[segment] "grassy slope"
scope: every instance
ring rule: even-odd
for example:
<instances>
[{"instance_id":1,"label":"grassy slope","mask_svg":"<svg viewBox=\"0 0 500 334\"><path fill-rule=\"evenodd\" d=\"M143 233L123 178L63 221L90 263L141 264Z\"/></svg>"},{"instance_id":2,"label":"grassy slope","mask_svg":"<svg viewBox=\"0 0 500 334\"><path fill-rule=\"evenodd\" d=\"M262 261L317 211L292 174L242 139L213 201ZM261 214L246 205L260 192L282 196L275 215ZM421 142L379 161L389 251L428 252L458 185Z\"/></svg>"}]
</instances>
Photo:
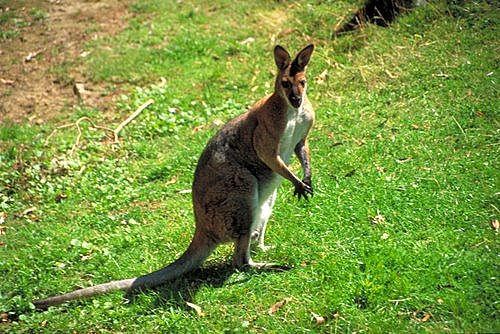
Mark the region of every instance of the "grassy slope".
<instances>
[{"instance_id":1,"label":"grassy slope","mask_svg":"<svg viewBox=\"0 0 500 334\"><path fill-rule=\"evenodd\" d=\"M122 99L114 124L152 96L156 103L124 130L122 148L116 149L100 140L104 132L85 129L81 147L72 155L68 154L76 137L76 129L60 130L45 147L42 143L56 124L39 127L8 125L0 126L2 209L6 214L6 234L1 237L0 275L5 278L0 289L0 309L17 322L1 326L0 331L93 332L165 332L178 330L227 332L306 332L394 332L450 329L454 331L498 331L496 273L497 234L488 226L490 221L498 218L498 115L497 30L498 12L486 2L472 3L463 8L434 3L398 20L389 30L373 27L332 41L331 30L339 15L353 8L346 2L300 4L267 2L218 2L214 5L146 1L131 7L137 14L126 31L117 38L87 46L93 53L88 66L93 80L143 85ZM291 264L290 272L232 272L221 264L229 261L231 246L220 247L202 270L158 291L143 293L126 302L119 293L42 312L30 312L29 300L83 286L144 273L175 259L189 242L193 225L189 194L178 194L189 187L198 155L215 128L212 121L232 117L271 89L273 62L270 51L276 42L295 50L312 41L318 46L310 67L310 94L319 118L311 139L316 192L311 203L297 203L287 182L282 187L266 240L276 247L267 253L256 252L255 259ZM69 117L73 121L86 114L100 124L99 112L80 108ZM293 299L272 315L267 314L272 305L288 296ZM206 315L200 318L186 304L187 300L200 306ZM15 216L33 205L38 210L21 218ZM326 318L324 324L315 324L311 311ZM160 82L160 76L166 79L164 87L149 87L147 83ZM205 127L193 135L192 129L204 123ZM316 79L327 69L326 81ZM254 43L240 44L249 37L255 38Z\"/></svg>"}]
</instances>

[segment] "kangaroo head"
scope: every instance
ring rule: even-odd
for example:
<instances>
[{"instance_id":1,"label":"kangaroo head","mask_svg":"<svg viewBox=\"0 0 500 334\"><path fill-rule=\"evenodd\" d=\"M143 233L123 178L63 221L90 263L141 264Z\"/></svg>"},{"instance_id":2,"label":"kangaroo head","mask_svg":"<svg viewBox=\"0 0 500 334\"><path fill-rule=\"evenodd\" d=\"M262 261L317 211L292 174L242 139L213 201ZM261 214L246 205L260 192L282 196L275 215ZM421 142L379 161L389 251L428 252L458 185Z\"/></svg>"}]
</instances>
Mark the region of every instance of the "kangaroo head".
<instances>
[{"instance_id":1,"label":"kangaroo head","mask_svg":"<svg viewBox=\"0 0 500 334\"><path fill-rule=\"evenodd\" d=\"M312 53L314 49L314 45L312 44L306 47L299 52L292 62L288 52L281 46L277 45L274 50L274 58L279 71L276 82L275 90L286 100L288 104L294 108L299 108L302 104L306 91L307 84L305 74L305 69L309 62Z\"/></svg>"}]
</instances>

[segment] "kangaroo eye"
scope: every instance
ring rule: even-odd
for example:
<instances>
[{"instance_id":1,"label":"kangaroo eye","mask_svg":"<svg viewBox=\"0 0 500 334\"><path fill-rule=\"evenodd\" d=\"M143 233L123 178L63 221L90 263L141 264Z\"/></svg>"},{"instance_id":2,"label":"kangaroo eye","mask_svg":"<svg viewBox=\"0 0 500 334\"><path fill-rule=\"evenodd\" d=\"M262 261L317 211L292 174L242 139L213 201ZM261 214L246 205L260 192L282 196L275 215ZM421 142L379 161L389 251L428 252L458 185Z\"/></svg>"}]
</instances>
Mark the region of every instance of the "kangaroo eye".
<instances>
[{"instance_id":1,"label":"kangaroo eye","mask_svg":"<svg viewBox=\"0 0 500 334\"><path fill-rule=\"evenodd\" d=\"M301 80L300 83L303 87L306 85L306 80Z\"/></svg>"},{"instance_id":2,"label":"kangaroo eye","mask_svg":"<svg viewBox=\"0 0 500 334\"><path fill-rule=\"evenodd\" d=\"M288 89L291 87L291 83L288 81L282 81L281 83L283 88Z\"/></svg>"}]
</instances>

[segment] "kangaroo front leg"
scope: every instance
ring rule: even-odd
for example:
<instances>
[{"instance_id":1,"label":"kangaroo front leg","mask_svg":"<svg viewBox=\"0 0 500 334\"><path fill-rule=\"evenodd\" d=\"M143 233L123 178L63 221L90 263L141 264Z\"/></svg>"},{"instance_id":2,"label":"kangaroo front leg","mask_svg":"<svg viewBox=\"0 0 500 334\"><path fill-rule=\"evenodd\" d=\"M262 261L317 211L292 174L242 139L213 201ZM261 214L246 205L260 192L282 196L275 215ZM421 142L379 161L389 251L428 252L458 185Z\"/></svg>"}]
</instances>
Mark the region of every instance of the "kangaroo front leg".
<instances>
[{"instance_id":1,"label":"kangaroo front leg","mask_svg":"<svg viewBox=\"0 0 500 334\"><path fill-rule=\"evenodd\" d=\"M311 196L313 196L313 190L311 178L312 178L311 166L309 152L308 144L306 139L302 139L296 146L295 149L295 153L301 164L303 170L304 176L302 182L308 186L309 186Z\"/></svg>"},{"instance_id":2,"label":"kangaroo front leg","mask_svg":"<svg viewBox=\"0 0 500 334\"><path fill-rule=\"evenodd\" d=\"M291 182L295 188L294 195L297 195L299 199L303 196L307 201L308 195L312 195L312 190L309 185L298 179L288 167L279 155L279 143L273 145L266 142L265 138L272 137L266 130L264 126L260 127L257 127L254 133L254 145L258 157L273 171Z\"/></svg>"}]
</instances>

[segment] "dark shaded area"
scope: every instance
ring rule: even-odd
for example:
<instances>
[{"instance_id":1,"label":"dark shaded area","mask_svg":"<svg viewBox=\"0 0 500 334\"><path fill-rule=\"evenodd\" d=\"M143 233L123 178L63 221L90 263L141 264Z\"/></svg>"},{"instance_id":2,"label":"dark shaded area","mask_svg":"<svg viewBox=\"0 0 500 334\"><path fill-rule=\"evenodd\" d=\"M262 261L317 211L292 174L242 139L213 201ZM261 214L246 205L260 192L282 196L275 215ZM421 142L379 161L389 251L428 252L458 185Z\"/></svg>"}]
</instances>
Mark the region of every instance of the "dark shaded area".
<instances>
[{"instance_id":1,"label":"dark shaded area","mask_svg":"<svg viewBox=\"0 0 500 334\"><path fill-rule=\"evenodd\" d=\"M141 294L151 290L158 292L158 297L155 303L155 307L164 307L165 304L173 304L175 307L186 310L192 310L185 302L193 302L193 298L198 290L205 285L214 288L221 288L226 282L237 270L231 263L217 263L196 269L191 272L169 282L157 288L149 289L142 291L133 291L126 294L126 298L133 302ZM250 268L244 270L249 271L274 273L278 273L293 269L285 265L274 265L267 268L260 268L258 269ZM251 276L246 276L236 283L241 283L248 280Z\"/></svg>"},{"instance_id":2,"label":"dark shaded area","mask_svg":"<svg viewBox=\"0 0 500 334\"><path fill-rule=\"evenodd\" d=\"M335 31L335 35L339 35L359 28L368 23L375 24L379 26L386 27L395 20L398 15L406 13L416 6L421 5L426 2L422 0L367 0L363 7L359 8L351 20L343 25Z\"/></svg>"},{"instance_id":3,"label":"dark shaded area","mask_svg":"<svg viewBox=\"0 0 500 334\"><path fill-rule=\"evenodd\" d=\"M208 286L216 288L222 287L228 278L235 272L234 267L229 264L216 264L205 267L199 268L177 279L175 279L157 288L142 290L135 290L126 294L126 298L132 302L143 293L147 293L148 290L158 291L158 298L155 302L156 306L160 307L166 303L172 303L177 307L188 310L189 308L185 302L192 302L195 294L202 286Z\"/></svg>"}]
</instances>

